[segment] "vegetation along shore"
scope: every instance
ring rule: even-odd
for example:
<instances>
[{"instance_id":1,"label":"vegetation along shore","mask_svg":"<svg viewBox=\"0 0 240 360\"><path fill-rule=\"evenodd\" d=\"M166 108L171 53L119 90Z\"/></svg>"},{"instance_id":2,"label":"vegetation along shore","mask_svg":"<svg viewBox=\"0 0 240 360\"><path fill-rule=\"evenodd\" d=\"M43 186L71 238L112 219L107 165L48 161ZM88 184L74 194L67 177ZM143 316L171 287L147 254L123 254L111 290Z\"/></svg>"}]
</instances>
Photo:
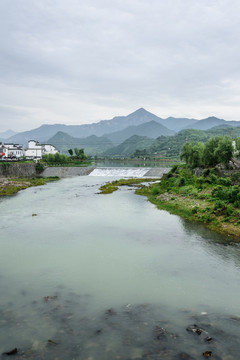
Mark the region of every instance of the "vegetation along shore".
<instances>
[{"instance_id":1,"label":"vegetation along shore","mask_svg":"<svg viewBox=\"0 0 240 360\"><path fill-rule=\"evenodd\" d=\"M149 200L159 208L181 216L187 219L205 224L209 228L220 233L233 237L236 241L240 241L240 172L239 163L234 157L234 147L230 138L226 137L216 137L211 139L205 144L199 143L195 145L191 143L186 143L183 148L181 156L186 163L173 166L168 174L164 174L160 181L153 181L147 186L143 184L137 188L136 194L147 196ZM118 186L125 185L136 184L136 179L130 179L124 184L122 180L109 183L100 188L103 194L117 190ZM151 180L149 179L142 179L142 183Z\"/></svg>"},{"instance_id":2,"label":"vegetation along shore","mask_svg":"<svg viewBox=\"0 0 240 360\"><path fill-rule=\"evenodd\" d=\"M23 190L29 187L43 185L49 182L58 180L60 178L54 177L50 177L48 178L0 178L0 196L10 196L16 194L18 191Z\"/></svg>"}]
</instances>

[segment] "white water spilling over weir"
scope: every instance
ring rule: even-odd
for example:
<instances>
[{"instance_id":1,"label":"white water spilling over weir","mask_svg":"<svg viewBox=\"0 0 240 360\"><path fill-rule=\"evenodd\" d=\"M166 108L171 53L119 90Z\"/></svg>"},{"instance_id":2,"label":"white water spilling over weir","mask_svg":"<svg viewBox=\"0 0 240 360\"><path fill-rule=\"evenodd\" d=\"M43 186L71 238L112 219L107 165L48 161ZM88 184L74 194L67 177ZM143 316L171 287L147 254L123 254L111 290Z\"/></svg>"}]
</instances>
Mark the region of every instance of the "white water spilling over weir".
<instances>
[{"instance_id":1,"label":"white water spilling over weir","mask_svg":"<svg viewBox=\"0 0 240 360\"><path fill-rule=\"evenodd\" d=\"M149 172L150 168L123 168L125 167L115 168L110 167L108 168L96 168L88 175L91 176L107 176L126 177L134 177L138 178L146 176L147 173Z\"/></svg>"},{"instance_id":2,"label":"white water spilling over weir","mask_svg":"<svg viewBox=\"0 0 240 360\"><path fill-rule=\"evenodd\" d=\"M171 169L167 168L156 168L134 167L99 167L95 168L91 167L47 167L41 175L41 176L46 177L57 176L61 178L67 177L82 176L117 177L130 178L153 177L151 178L160 177L165 173L166 173Z\"/></svg>"}]
</instances>

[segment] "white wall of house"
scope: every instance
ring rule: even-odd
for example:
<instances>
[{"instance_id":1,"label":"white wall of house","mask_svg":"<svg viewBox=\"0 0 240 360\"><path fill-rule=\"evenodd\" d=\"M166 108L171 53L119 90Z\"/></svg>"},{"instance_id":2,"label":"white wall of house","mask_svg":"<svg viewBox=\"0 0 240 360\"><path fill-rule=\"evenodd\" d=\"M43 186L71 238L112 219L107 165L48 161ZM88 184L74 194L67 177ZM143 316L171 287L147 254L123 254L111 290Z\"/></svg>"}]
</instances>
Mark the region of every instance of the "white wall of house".
<instances>
[{"instance_id":1,"label":"white wall of house","mask_svg":"<svg viewBox=\"0 0 240 360\"><path fill-rule=\"evenodd\" d=\"M36 141L35 140L31 140L29 141L28 142L28 147L24 152L25 157L28 159L41 159L43 154L43 146Z\"/></svg>"},{"instance_id":2,"label":"white wall of house","mask_svg":"<svg viewBox=\"0 0 240 360\"><path fill-rule=\"evenodd\" d=\"M36 141L35 140L32 140L28 141L28 147L25 151L25 157L28 159L41 159L43 155L52 154L56 154L58 151L53 145L49 144L40 144Z\"/></svg>"},{"instance_id":3,"label":"white wall of house","mask_svg":"<svg viewBox=\"0 0 240 360\"><path fill-rule=\"evenodd\" d=\"M24 154L27 159L41 159L43 154L43 150L42 148L38 149L34 149L30 148L24 151Z\"/></svg>"},{"instance_id":4,"label":"white wall of house","mask_svg":"<svg viewBox=\"0 0 240 360\"><path fill-rule=\"evenodd\" d=\"M49 144L43 144L44 148L44 154L54 154L58 153L58 151L53 145Z\"/></svg>"}]
</instances>

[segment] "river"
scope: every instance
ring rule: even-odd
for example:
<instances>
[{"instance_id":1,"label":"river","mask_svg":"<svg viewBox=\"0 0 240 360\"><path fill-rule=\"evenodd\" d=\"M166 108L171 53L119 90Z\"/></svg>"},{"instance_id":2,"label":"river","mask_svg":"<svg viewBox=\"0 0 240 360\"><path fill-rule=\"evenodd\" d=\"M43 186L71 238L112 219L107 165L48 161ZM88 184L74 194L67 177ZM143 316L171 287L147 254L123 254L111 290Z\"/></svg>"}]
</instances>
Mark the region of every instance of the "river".
<instances>
[{"instance_id":1,"label":"river","mask_svg":"<svg viewBox=\"0 0 240 360\"><path fill-rule=\"evenodd\" d=\"M165 359L202 359L204 355L216 359L228 360L239 359L240 291L240 247L228 238L214 233L200 225L191 223L164 211L160 211L143 197L135 195L132 189L123 186L118 192L107 195L98 194L99 185L114 178L101 176L80 176L61 180L44 186L27 189L10 198L1 198L0 203L1 228L0 252L0 354L17 348L16 359L79 359L83 360L120 359L144 359L148 360Z\"/></svg>"}]
</instances>

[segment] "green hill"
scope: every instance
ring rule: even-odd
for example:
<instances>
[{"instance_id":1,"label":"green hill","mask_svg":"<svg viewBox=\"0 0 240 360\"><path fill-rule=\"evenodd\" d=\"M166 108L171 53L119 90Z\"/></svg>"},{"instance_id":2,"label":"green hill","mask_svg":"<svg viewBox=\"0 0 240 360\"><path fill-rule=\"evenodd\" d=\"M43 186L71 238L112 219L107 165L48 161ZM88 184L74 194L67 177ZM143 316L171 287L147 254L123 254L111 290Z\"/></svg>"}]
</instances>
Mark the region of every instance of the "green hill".
<instances>
[{"instance_id":1,"label":"green hill","mask_svg":"<svg viewBox=\"0 0 240 360\"><path fill-rule=\"evenodd\" d=\"M73 148L71 149L78 148L84 148L85 154L93 156L94 155L98 155L103 152L112 147L114 147L112 143L108 138L104 137L98 137L94 135L84 138L76 138L69 135L63 132L59 131L59 132L49 139L47 142L53 145L60 151L64 153L68 153L68 149Z\"/></svg>"},{"instance_id":2,"label":"green hill","mask_svg":"<svg viewBox=\"0 0 240 360\"><path fill-rule=\"evenodd\" d=\"M153 120L136 126L130 126L120 131L104 135L116 145L120 144L127 139L134 135L143 136L154 139L162 135L166 136L170 135L174 135L174 131L170 130L161 124Z\"/></svg>"},{"instance_id":3,"label":"green hill","mask_svg":"<svg viewBox=\"0 0 240 360\"><path fill-rule=\"evenodd\" d=\"M161 156L165 157L178 156L181 152L181 150L185 142L191 142L195 143L200 142L206 142L210 138L216 136L221 136L228 135L235 138L240 136L240 127L220 127L216 127L206 131L200 130L195 129L183 130L174 136L168 136L166 137L162 136L156 139L153 143L148 150L148 153L152 155L157 153Z\"/></svg>"},{"instance_id":4,"label":"green hill","mask_svg":"<svg viewBox=\"0 0 240 360\"><path fill-rule=\"evenodd\" d=\"M128 139L121 144L109 150L104 153L105 156L114 156L118 157L125 156L123 157L132 156L136 150L141 150L146 149L147 153L144 153L151 157L178 157L185 142L191 142L195 143L200 142L206 142L210 138L214 136L221 136L228 135L235 138L240 136L240 127L216 126L210 130L204 131L203 130L191 129L183 130L173 136L161 136L156 139L150 139L146 137L133 136Z\"/></svg>"},{"instance_id":5,"label":"green hill","mask_svg":"<svg viewBox=\"0 0 240 360\"><path fill-rule=\"evenodd\" d=\"M129 157L134 153L136 149L142 150L150 147L154 140L144 136L143 136L134 135L129 138L123 142L123 143L108 150L103 153L103 156L110 157L116 157L120 156L125 157Z\"/></svg>"}]
</instances>

